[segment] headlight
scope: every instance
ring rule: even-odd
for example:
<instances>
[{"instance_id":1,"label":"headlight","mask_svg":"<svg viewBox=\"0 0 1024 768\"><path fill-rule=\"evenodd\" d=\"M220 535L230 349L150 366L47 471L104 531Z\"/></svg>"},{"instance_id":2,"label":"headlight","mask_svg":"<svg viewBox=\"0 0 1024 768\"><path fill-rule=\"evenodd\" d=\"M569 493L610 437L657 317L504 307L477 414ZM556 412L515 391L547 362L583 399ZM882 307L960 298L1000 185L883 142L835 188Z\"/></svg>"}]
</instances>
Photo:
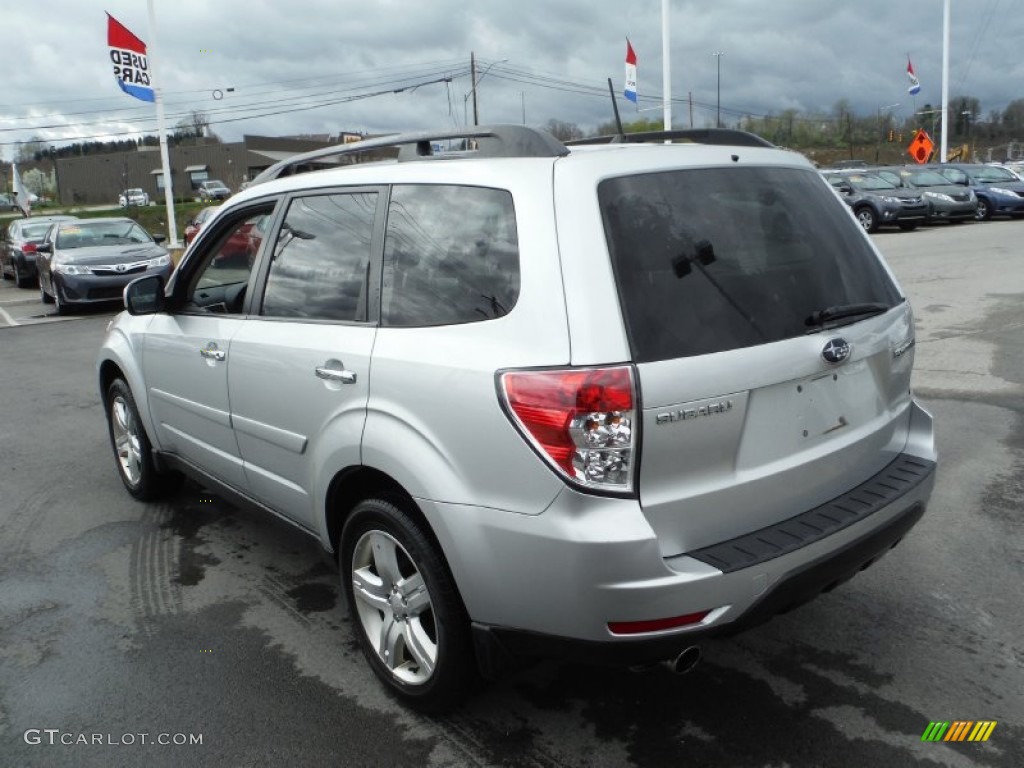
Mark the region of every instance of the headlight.
<instances>
[{"instance_id":1,"label":"headlight","mask_svg":"<svg viewBox=\"0 0 1024 768\"><path fill-rule=\"evenodd\" d=\"M902 203L902 200L900 198L887 196L883 196L881 201L891 204L896 204L898 205Z\"/></svg>"},{"instance_id":2,"label":"headlight","mask_svg":"<svg viewBox=\"0 0 1024 768\"><path fill-rule=\"evenodd\" d=\"M1003 188L995 187L989 187L990 191L999 194L1012 197L1017 197L1018 195L1015 191Z\"/></svg>"},{"instance_id":3,"label":"headlight","mask_svg":"<svg viewBox=\"0 0 1024 768\"><path fill-rule=\"evenodd\" d=\"M952 197L946 194L937 192L927 192L923 192L925 196L933 199L940 200L948 202L953 202Z\"/></svg>"},{"instance_id":4,"label":"headlight","mask_svg":"<svg viewBox=\"0 0 1024 768\"><path fill-rule=\"evenodd\" d=\"M153 268L165 266L171 263L170 255L163 255L153 259L149 261L149 267Z\"/></svg>"},{"instance_id":5,"label":"headlight","mask_svg":"<svg viewBox=\"0 0 1024 768\"><path fill-rule=\"evenodd\" d=\"M52 271L58 274L69 275L82 275L91 273L89 267L72 264L60 263L59 262L52 265Z\"/></svg>"}]
</instances>

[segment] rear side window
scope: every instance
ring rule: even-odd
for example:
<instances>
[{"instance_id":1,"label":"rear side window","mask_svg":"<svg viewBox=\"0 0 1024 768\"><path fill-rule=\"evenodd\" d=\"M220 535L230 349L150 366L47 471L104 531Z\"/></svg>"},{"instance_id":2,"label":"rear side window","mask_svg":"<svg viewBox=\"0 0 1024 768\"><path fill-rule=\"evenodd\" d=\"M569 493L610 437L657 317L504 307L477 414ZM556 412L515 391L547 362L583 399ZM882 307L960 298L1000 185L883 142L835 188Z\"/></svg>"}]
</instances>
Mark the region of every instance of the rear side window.
<instances>
[{"instance_id":1,"label":"rear side window","mask_svg":"<svg viewBox=\"0 0 1024 768\"><path fill-rule=\"evenodd\" d=\"M816 172L793 169L739 167L661 172L604 180L598 190L602 216L634 359L645 362L712 353L800 336L811 330L805 322L811 313L829 307L858 303L881 303L893 307L903 299L844 207L826 189Z\"/></svg>"},{"instance_id":2,"label":"rear side window","mask_svg":"<svg viewBox=\"0 0 1024 768\"><path fill-rule=\"evenodd\" d=\"M467 323L501 317L512 309L519 295L520 273L518 242L513 201L509 191L478 187L431 185L397 185L393 189L388 211L384 255L382 302L382 323L389 326L426 326Z\"/></svg>"},{"instance_id":3,"label":"rear side window","mask_svg":"<svg viewBox=\"0 0 1024 768\"><path fill-rule=\"evenodd\" d=\"M267 316L342 321L366 321L369 292L369 270L377 197L375 191L312 196L292 200L274 247L261 313ZM255 225L249 236L262 240L266 220Z\"/></svg>"}]
</instances>

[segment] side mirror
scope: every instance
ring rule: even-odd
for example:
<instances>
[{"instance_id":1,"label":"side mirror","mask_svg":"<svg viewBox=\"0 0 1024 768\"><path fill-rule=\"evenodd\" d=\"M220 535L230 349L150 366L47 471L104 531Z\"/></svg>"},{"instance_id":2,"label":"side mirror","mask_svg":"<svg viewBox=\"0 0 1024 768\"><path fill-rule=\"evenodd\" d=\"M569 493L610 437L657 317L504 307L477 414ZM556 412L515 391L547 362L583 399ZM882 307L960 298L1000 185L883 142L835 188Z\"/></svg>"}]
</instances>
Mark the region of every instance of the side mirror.
<instances>
[{"instance_id":1,"label":"side mirror","mask_svg":"<svg viewBox=\"0 0 1024 768\"><path fill-rule=\"evenodd\" d=\"M47 242L39 244L36 248L36 252L41 253L52 254L53 250L52 243Z\"/></svg>"},{"instance_id":2,"label":"side mirror","mask_svg":"<svg viewBox=\"0 0 1024 768\"><path fill-rule=\"evenodd\" d=\"M161 233L152 234L154 241L159 244L166 240L166 235Z\"/></svg>"},{"instance_id":3,"label":"side mirror","mask_svg":"<svg viewBox=\"0 0 1024 768\"><path fill-rule=\"evenodd\" d=\"M158 275L152 275L135 279L125 287L123 297L126 310L132 315L139 315L152 314L163 310L165 305L163 278Z\"/></svg>"}]
</instances>

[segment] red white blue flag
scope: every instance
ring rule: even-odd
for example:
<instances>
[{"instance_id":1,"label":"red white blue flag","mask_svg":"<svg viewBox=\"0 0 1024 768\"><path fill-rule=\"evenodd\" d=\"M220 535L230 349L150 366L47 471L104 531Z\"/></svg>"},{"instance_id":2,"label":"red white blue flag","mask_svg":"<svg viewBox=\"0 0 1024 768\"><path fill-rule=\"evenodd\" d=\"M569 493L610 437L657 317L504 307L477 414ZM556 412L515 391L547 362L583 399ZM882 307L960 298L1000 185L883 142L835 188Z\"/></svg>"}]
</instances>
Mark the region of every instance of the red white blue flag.
<instances>
[{"instance_id":1,"label":"red white blue flag","mask_svg":"<svg viewBox=\"0 0 1024 768\"><path fill-rule=\"evenodd\" d=\"M907 76L910 82L910 86L908 88L908 93L912 95L916 95L921 91L921 86L913 68L910 58L908 55Z\"/></svg>"},{"instance_id":2,"label":"red white blue flag","mask_svg":"<svg viewBox=\"0 0 1024 768\"><path fill-rule=\"evenodd\" d=\"M624 94L627 99L637 103L637 60L636 55L627 37L627 47L625 65L625 89Z\"/></svg>"},{"instance_id":3,"label":"red white blue flag","mask_svg":"<svg viewBox=\"0 0 1024 768\"><path fill-rule=\"evenodd\" d=\"M113 65L114 74L119 86L124 92L141 100L151 102L155 101L145 43L108 13L108 43L110 59Z\"/></svg>"}]
</instances>

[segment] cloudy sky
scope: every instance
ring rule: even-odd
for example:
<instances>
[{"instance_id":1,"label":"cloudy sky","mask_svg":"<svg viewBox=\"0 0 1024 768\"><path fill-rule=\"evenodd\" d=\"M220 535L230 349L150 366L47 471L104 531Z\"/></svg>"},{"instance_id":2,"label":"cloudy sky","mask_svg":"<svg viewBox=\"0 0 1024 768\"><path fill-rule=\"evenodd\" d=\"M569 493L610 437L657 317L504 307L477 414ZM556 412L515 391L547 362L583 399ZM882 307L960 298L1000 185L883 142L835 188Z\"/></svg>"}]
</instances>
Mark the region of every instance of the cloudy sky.
<instances>
[{"instance_id":1,"label":"cloudy sky","mask_svg":"<svg viewBox=\"0 0 1024 768\"><path fill-rule=\"evenodd\" d=\"M631 0L621 3L568 0L529 0L474 2L443 0L154 0L157 25L151 31L146 0L0 0L6 62L0 80L0 153L10 160L18 143L37 135L52 143L155 132L155 107L122 94L115 82L106 44L106 11L149 44L163 89L169 127L194 110L207 114L213 130L226 141L248 134L273 135L388 131L458 126L473 119L469 64L471 51L477 57L479 122L523 122L539 126L553 118L591 129L612 118L607 77L621 95L627 35L638 55L640 112L619 96L623 118L660 117L662 85L662 0ZM692 93L694 126L714 124L719 61L723 120L784 111L828 114L839 99L847 99L857 114L868 115L885 106L900 119L941 99L943 0L671 0L670 25L672 91L675 127L688 126ZM978 97L984 115L1024 96L1024 0L952 0L950 94ZM916 100L907 93L906 63L909 53L923 88Z\"/></svg>"}]
</instances>

